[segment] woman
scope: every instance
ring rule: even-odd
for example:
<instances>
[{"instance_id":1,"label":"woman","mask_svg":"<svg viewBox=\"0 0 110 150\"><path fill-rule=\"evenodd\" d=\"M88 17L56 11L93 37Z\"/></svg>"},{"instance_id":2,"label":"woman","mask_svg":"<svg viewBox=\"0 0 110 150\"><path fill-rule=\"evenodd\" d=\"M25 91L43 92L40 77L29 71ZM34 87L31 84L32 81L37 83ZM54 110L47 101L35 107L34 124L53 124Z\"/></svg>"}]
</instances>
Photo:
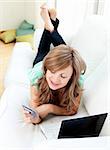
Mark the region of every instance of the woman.
<instances>
[{"instance_id":1,"label":"woman","mask_svg":"<svg viewBox=\"0 0 110 150\"><path fill-rule=\"evenodd\" d=\"M76 50L66 45L66 44L58 32L57 29L59 22L57 18L56 20L56 14L55 10L51 9L52 10L48 10L46 5L41 6L41 15L43 19L45 24L44 27L44 31L39 45L38 52L33 64L34 68L30 71L29 75L31 83L31 95L30 106L33 108L38 112L39 116L34 118L26 111L24 111L25 117L25 121L30 123L37 124L41 122L43 118L45 118L48 114L63 115L71 115L76 114L79 106L82 93L81 77L82 76L80 75L85 73L86 67L85 63L81 57ZM51 43L56 47L52 49L51 51L50 49L50 45Z\"/></svg>"}]
</instances>

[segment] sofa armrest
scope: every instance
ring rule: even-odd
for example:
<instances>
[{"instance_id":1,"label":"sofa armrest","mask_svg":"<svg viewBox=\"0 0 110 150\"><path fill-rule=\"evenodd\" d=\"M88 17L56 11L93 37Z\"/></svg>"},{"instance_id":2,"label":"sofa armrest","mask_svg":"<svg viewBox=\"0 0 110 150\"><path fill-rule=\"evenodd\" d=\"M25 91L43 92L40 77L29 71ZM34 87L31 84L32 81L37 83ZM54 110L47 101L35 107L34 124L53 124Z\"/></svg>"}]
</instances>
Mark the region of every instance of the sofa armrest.
<instances>
[{"instance_id":1,"label":"sofa armrest","mask_svg":"<svg viewBox=\"0 0 110 150\"><path fill-rule=\"evenodd\" d=\"M32 68L32 66L35 56L36 53L33 51L29 43L25 42L19 42L15 44L11 58L9 63L8 66L4 81L4 86L5 88L10 85L13 84L17 84L15 83L19 84L19 83L24 85L28 85L30 84L29 80L27 76L28 69Z\"/></svg>"}]
</instances>

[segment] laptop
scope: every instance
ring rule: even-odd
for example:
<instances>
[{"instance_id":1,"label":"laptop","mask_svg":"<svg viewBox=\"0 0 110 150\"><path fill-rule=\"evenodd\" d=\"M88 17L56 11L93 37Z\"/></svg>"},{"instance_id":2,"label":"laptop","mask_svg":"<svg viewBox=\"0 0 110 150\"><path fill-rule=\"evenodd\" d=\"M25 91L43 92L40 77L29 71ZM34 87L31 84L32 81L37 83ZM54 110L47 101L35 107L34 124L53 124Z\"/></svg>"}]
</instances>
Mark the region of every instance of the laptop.
<instances>
[{"instance_id":1,"label":"laptop","mask_svg":"<svg viewBox=\"0 0 110 150\"><path fill-rule=\"evenodd\" d=\"M62 121L58 137L58 139L63 138L75 138L90 137L94 137L99 136L100 133L106 118L108 113L105 113L101 114L90 116L74 119L64 120Z\"/></svg>"}]
</instances>

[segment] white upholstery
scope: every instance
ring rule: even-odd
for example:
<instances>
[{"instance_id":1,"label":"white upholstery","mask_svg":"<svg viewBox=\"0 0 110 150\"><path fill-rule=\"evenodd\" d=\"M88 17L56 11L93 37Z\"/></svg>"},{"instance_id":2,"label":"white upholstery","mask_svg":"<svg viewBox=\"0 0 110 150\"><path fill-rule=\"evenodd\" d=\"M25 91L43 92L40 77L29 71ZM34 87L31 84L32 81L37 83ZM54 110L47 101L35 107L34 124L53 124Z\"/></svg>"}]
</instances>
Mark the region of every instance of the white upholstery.
<instances>
[{"instance_id":1,"label":"white upholstery","mask_svg":"<svg viewBox=\"0 0 110 150\"><path fill-rule=\"evenodd\" d=\"M108 93L107 88L108 80L107 63L107 57L105 57L105 58L89 77L85 80L84 89L85 89L84 96L84 101L85 107L88 113L91 115L103 113L110 112L110 106L108 104L108 96L107 91ZM101 135L106 134L106 135L110 134L110 124L109 115L106 120L102 130Z\"/></svg>"},{"instance_id":2,"label":"white upholstery","mask_svg":"<svg viewBox=\"0 0 110 150\"><path fill-rule=\"evenodd\" d=\"M38 125L35 126L31 124L27 124L24 122L22 110L22 104L28 105L28 102L30 98L30 89L24 86L14 84L16 85L9 85L5 90L2 96L0 108L2 107L2 101L5 105L5 106L0 112L0 146L3 147L8 147L27 148L31 148L34 140L34 132L36 128L37 135L36 140L37 138L36 143L38 143L45 139Z\"/></svg>"},{"instance_id":3,"label":"white upholstery","mask_svg":"<svg viewBox=\"0 0 110 150\"><path fill-rule=\"evenodd\" d=\"M94 15L86 19L82 26L80 28L77 34L73 37L73 42L72 40L71 46L79 50L79 51L81 55L84 59L87 65L87 70L86 70L84 87L85 91L84 92L84 104L86 109L89 114L90 115L102 113L106 112L110 112L110 108L108 105L108 89L107 91L108 83L108 64L107 55L110 48L108 42L109 44L108 33L107 23L105 19L105 18L101 16ZM106 121L102 130L101 135L110 135L110 123L109 116L106 120Z\"/></svg>"},{"instance_id":4,"label":"white upholstery","mask_svg":"<svg viewBox=\"0 0 110 150\"><path fill-rule=\"evenodd\" d=\"M21 107L23 102L25 101L25 103L27 102L29 95L28 89L22 86L18 85L12 85L8 87L7 87L4 92L1 99L1 104L3 100L3 103L4 101L6 105L5 107L2 111L0 115L0 146L5 147L5 146L10 147L31 147L32 145L33 134L33 130L34 130L32 125L26 125L23 120L22 110ZM25 133L27 134L25 137ZM25 143L24 141L25 138ZM30 144L29 142L30 140Z\"/></svg>"},{"instance_id":5,"label":"white upholstery","mask_svg":"<svg viewBox=\"0 0 110 150\"><path fill-rule=\"evenodd\" d=\"M39 44L43 31L43 29L41 28L37 28L35 31L34 35L34 39L33 46L35 51L36 51L37 53Z\"/></svg>"},{"instance_id":6,"label":"white upholstery","mask_svg":"<svg viewBox=\"0 0 110 150\"><path fill-rule=\"evenodd\" d=\"M6 74L4 83L5 87L5 90L1 98L0 105L0 146L6 147L6 143L8 147L15 147L20 148L22 147L27 148L32 148L32 146L37 149L37 145L40 144L38 148L47 149L53 145L55 148L55 143L59 148L60 142L62 146L62 144L59 140L55 140L57 137L61 122L64 119L76 118L94 114L106 112L110 111L107 105L108 101L107 94L107 88L108 78L107 74L108 70L107 55L107 48L109 51L109 46L110 46L107 42L108 36L105 24L103 18L98 16L94 16L87 19L79 30L77 34L71 39L72 35L65 35L66 43L71 43L71 47L72 46L79 50L82 56L85 60L87 64L87 70L84 88L83 101L80 106L78 113L76 115L67 117L63 116L48 116L41 124L34 126L30 124L30 125L25 124L23 120L23 115L21 109L23 103L27 103L30 98L29 80L27 76L27 71L32 67L32 63L34 59L38 49L36 48L36 52L32 51L30 45L25 43L17 43L14 48L10 63ZM96 145L99 141L100 145L102 144L100 138L105 142L105 138L101 138L101 136L110 135L110 117L109 114L102 130L100 137L93 138L92 137L93 141L89 138L85 139L78 139L68 140L63 140L65 143L65 149L67 149L67 145L69 144L73 146L73 149L76 142L78 146L80 146L75 148L83 149L82 143L90 143L90 146L94 144L96 149L99 149ZM41 29L37 29L35 33L34 39L35 39L34 43L35 47L37 47L42 31ZM50 141L46 146L45 142L44 142L44 146L40 145L44 141ZM7 133L10 135L10 139L8 138ZM50 140L50 138L54 140L52 143Z\"/></svg>"},{"instance_id":7,"label":"white upholstery","mask_svg":"<svg viewBox=\"0 0 110 150\"><path fill-rule=\"evenodd\" d=\"M86 109L87 110L89 114L102 113L107 112L107 107L108 107L107 103L108 99L107 99L108 97L106 88L107 86L108 77L107 70L107 59L105 56L105 58L94 71L85 81L84 88L85 89L84 94L84 102Z\"/></svg>"},{"instance_id":8,"label":"white upholstery","mask_svg":"<svg viewBox=\"0 0 110 150\"><path fill-rule=\"evenodd\" d=\"M110 148L110 137L97 137L99 138L95 137L94 138L92 137L90 138L82 138L70 139L66 139L52 140L44 142L37 146L33 147L33 150L37 150L35 149L40 150L69 150L67 149L72 150L109 150Z\"/></svg>"},{"instance_id":9,"label":"white upholstery","mask_svg":"<svg viewBox=\"0 0 110 150\"><path fill-rule=\"evenodd\" d=\"M32 68L32 63L35 57L35 53L36 52L32 51L30 44L26 42L18 42L17 44L16 42L14 49L13 48L13 53L10 60L6 75L5 76L4 84L5 88L11 84L11 85L13 84L17 84L19 83L23 85L27 85L31 84L29 82L28 76L27 78L27 73L28 69Z\"/></svg>"},{"instance_id":10,"label":"white upholstery","mask_svg":"<svg viewBox=\"0 0 110 150\"><path fill-rule=\"evenodd\" d=\"M105 19L101 16L93 15L85 20L85 21L78 31L78 33L74 36L72 41L71 46L75 48L79 51L81 55L84 59L87 65L87 70L85 76L88 77L100 63L103 59L107 52L107 42L110 42L108 41L107 40L107 31Z\"/></svg>"}]
</instances>

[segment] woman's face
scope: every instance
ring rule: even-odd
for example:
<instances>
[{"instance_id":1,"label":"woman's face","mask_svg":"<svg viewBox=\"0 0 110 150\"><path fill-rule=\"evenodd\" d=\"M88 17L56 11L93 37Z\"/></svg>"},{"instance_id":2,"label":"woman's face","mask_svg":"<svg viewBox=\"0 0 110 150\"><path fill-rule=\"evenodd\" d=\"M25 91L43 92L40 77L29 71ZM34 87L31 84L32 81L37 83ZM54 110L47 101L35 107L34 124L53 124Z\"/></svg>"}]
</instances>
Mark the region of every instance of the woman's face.
<instances>
[{"instance_id":1,"label":"woman's face","mask_svg":"<svg viewBox=\"0 0 110 150\"><path fill-rule=\"evenodd\" d=\"M53 72L49 70L47 70L46 75L46 79L48 84L50 88L50 89L55 90L65 87L70 79L72 75L73 71L72 67L71 66L70 64L68 67L62 70L55 72Z\"/></svg>"}]
</instances>

